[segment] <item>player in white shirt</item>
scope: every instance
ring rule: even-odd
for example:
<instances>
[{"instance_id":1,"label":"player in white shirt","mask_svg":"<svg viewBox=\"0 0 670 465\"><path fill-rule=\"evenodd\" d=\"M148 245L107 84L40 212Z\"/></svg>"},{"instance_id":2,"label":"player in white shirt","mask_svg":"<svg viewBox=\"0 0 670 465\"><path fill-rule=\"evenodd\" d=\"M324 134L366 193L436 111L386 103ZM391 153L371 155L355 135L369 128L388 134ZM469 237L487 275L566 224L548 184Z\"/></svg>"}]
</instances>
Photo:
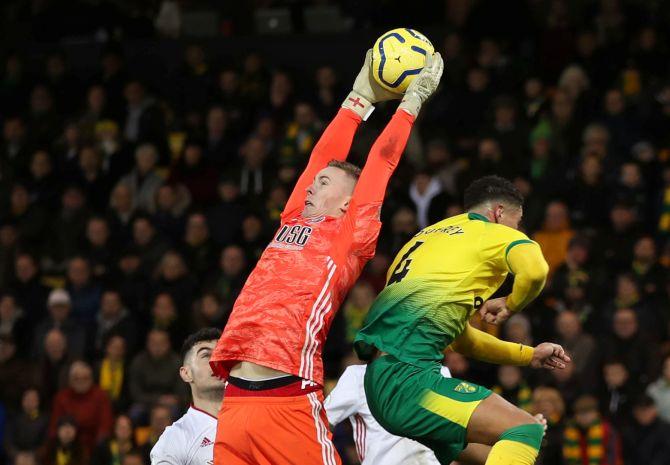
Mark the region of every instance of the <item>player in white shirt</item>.
<instances>
[{"instance_id":1,"label":"player in white shirt","mask_svg":"<svg viewBox=\"0 0 670 465\"><path fill-rule=\"evenodd\" d=\"M413 440L393 435L387 431L375 420L368 407L364 387L364 378L367 365L350 365L344 372L324 402L324 406L330 425L334 426L348 418L352 425L357 454L362 465L441 465L430 449ZM482 444L470 443L459 457L459 463L466 465L484 465L492 447ZM448 367L442 365L441 374L445 377L452 377ZM535 418L547 428L547 423L542 414L536 414Z\"/></svg>"},{"instance_id":2,"label":"player in white shirt","mask_svg":"<svg viewBox=\"0 0 670 465\"><path fill-rule=\"evenodd\" d=\"M217 416L223 397L224 383L220 378L214 376L209 363L210 356L221 334L220 330L213 328L205 328L193 334L186 339L182 348L182 365L180 372L181 379L190 385L193 403L185 414L165 430L151 451L151 465L213 465L213 447L216 434Z\"/></svg>"},{"instance_id":3,"label":"player in white shirt","mask_svg":"<svg viewBox=\"0 0 670 465\"><path fill-rule=\"evenodd\" d=\"M336 425L348 418L352 425L357 454L362 465L440 465L430 449L413 440L393 435L385 430L373 417L368 407L363 383L367 365L351 365L346 369L325 401L324 405L330 425ZM442 367L442 374L446 377L450 377L450 373L447 367Z\"/></svg>"}]
</instances>

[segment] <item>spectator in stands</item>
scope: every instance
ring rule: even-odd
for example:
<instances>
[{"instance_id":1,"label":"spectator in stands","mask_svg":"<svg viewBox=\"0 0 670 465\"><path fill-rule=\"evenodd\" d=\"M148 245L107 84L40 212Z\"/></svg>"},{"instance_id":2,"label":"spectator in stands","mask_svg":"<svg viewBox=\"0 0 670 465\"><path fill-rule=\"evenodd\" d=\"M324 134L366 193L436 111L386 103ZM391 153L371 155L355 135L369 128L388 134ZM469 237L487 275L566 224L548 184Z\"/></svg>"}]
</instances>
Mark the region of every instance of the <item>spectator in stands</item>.
<instances>
[{"instance_id":1,"label":"spectator in stands","mask_svg":"<svg viewBox=\"0 0 670 465\"><path fill-rule=\"evenodd\" d=\"M0 336L12 337L17 344L17 347L21 354L28 351L31 340L32 326L33 322L27 320L25 313L19 306L14 295L10 293L6 293L0 296Z\"/></svg>"},{"instance_id":2,"label":"spectator in stands","mask_svg":"<svg viewBox=\"0 0 670 465\"><path fill-rule=\"evenodd\" d=\"M215 292L220 296L224 312L229 313L246 279L248 273L247 258L243 249L237 245L229 245L223 249L220 255L219 270L216 274L212 276L206 287Z\"/></svg>"},{"instance_id":3,"label":"spectator in stands","mask_svg":"<svg viewBox=\"0 0 670 465\"><path fill-rule=\"evenodd\" d=\"M13 268L14 270L14 257L18 255L17 251L18 245L18 234L16 226L9 220L0 220L0 286L4 289L8 289L14 277ZM0 183L0 196L3 190Z\"/></svg>"},{"instance_id":4,"label":"spectator in stands","mask_svg":"<svg viewBox=\"0 0 670 465\"><path fill-rule=\"evenodd\" d=\"M131 224L133 219L133 215L135 211L133 191L129 185L122 183L118 183L112 191L110 198L108 214L108 219L113 236L117 237L122 243L126 243L131 236Z\"/></svg>"},{"instance_id":5,"label":"spectator in stands","mask_svg":"<svg viewBox=\"0 0 670 465\"><path fill-rule=\"evenodd\" d=\"M37 452L43 444L47 434L49 419L43 410L40 401L40 396L38 390L34 388L28 388L22 393L21 407L20 411L10 419L6 432L5 441L5 449L10 459L15 459L20 452L24 451Z\"/></svg>"},{"instance_id":6,"label":"spectator in stands","mask_svg":"<svg viewBox=\"0 0 670 465\"><path fill-rule=\"evenodd\" d=\"M6 406L11 408L18 407L24 389L34 381L33 376L33 368L30 362L17 352L17 345L15 339L10 335L0 336L0 402Z\"/></svg>"},{"instance_id":7,"label":"spectator in stands","mask_svg":"<svg viewBox=\"0 0 670 465\"><path fill-rule=\"evenodd\" d=\"M633 406L633 416L634 420L630 427L625 430L623 436L625 447L625 464L630 465L641 465L670 463L670 444L667 439L670 435L670 424L659 418L658 410L652 398L644 395L636 400Z\"/></svg>"},{"instance_id":8,"label":"spectator in stands","mask_svg":"<svg viewBox=\"0 0 670 465\"><path fill-rule=\"evenodd\" d=\"M116 287L119 291L122 301L127 304L130 311L140 319L147 313L147 305L149 282L148 276L144 272L139 252L129 246L126 249L122 250L117 262L117 272L114 276L114 280ZM145 323L145 321L141 321L138 323Z\"/></svg>"},{"instance_id":9,"label":"spectator in stands","mask_svg":"<svg viewBox=\"0 0 670 465\"><path fill-rule=\"evenodd\" d=\"M150 463L150 451L163 433L165 429L173 423L173 417L170 406L159 403L151 408L149 423L149 431L147 440L142 446L140 450L145 463Z\"/></svg>"},{"instance_id":10,"label":"spectator in stands","mask_svg":"<svg viewBox=\"0 0 670 465\"><path fill-rule=\"evenodd\" d=\"M57 329L63 333L66 338L68 350L70 355L76 357L83 356L86 346L86 333L84 329L80 324L72 315L72 303L70 295L65 289L54 289L49 295L47 304L49 315L36 326L34 334L33 351L33 358L39 358L43 353L43 348L40 342L45 340L48 333L53 329Z\"/></svg>"},{"instance_id":11,"label":"spectator in stands","mask_svg":"<svg viewBox=\"0 0 670 465\"><path fill-rule=\"evenodd\" d=\"M152 289L155 296L161 293L166 293L170 295L177 307L176 310L183 314L189 308L197 289L197 283L196 278L192 275L187 267L181 254L176 251L172 250L167 252L162 256L159 267L157 270L157 276Z\"/></svg>"},{"instance_id":12,"label":"spectator in stands","mask_svg":"<svg viewBox=\"0 0 670 465\"><path fill-rule=\"evenodd\" d=\"M657 408L659 417L667 423L670 423L670 354L664 358L662 369L662 373L659 378L648 386L647 393L653 400Z\"/></svg>"},{"instance_id":13,"label":"spectator in stands","mask_svg":"<svg viewBox=\"0 0 670 465\"><path fill-rule=\"evenodd\" d=\"M171 169L170 175L167 181L168 183L184 185L188 190L192 199L194 204L203 207L213 204L217 196L217 188L218 174L216 168L204 156L202 144L194 140L186 141L184 148L180 157Z\"/></svg>"},{"instance_id":14,"label":"spectator in stands","mask_svg":"<svg viewBox=\"0 0 670 465\"><path fill-rule=\"evenodd\" d=\"M94 348L98 353L102 353L106 342L113 335L122 335L127 344L129 352L133 354L138 345L138 331L137 324L133 316L123 303L120 293L115 289L110 288L103 292L99 311L96 318L96 329L94 339Z\"/></svg>"},{"instance_id":15,"label":"spectator in stands","mask_svg":"<svg viewBox=\"0 0 670 465\"><path fill-rule=\"evenodd\" d=\"M508 320L504 328L505 339L512 342L533 346L532 339L531 326L528 317L523 314L516 314Z\"/></svg>"},{"instance_id":16,"label":"spectator in stands","mask_svg":"<svg viewBox=\"0 0 670 465\"><path fill-rule=\"evenodd\" d=\"M233 177L225 176L220 179L218 187L219 201L217 205L210 208L207 212L207 218L211 236L219 246L223 246L227 245L239 236L241 229L241 225L245 212L245 208L240 196L240 188Z\"/></svg>"},{"instance_id":17,"label":"spectator in stands","mask_svg":"<svg viewBox=\"0 0 670 465\"><path fill-rule=\"evenodd\" d=\"M597 463L605 465L622 465L621 439L618 431L606 420L602 418L598 410L597 399L589 395L578 397L574 405L574 418L566 424L564 432L563 457L565 465L580 465L586 463Z\"/></svg>"},{"instance_id":18,"label":"spectator in stands","mask_svg":"<svg viewBox=\"0 0 670 465\"><path fill-rule=\"evenodd\" d=\"M449 196L443 193L442 186L437 177L432 176L431 172L425 171L420 171L415 175L408 194L414 205L417 215L418 228L422 229L444 218L444 213L450 200Z\"/></svg>"},{"instance_id":19,"label":"spectator in stands","mask_svg":"<svg viewBox=\"0 0 670 465\"><path fill-rule=\"evenodd\" d=\"M147 95L144 85L139 80L131 80L126 83L124 90L124 94L127 104L124 120L124 129L123 133L126 140L134 144L150 143L160 147L165 145L165 125L164 116L159 108L151 97ZM159 155L155 153L157 160Z\"/></svg>"},{"instance_id":20,"label":"spectator in stands","mask_svg":"<svg viewBox=\"0 0 670 465\"><path fill-rule=\"evenodd\" d=\"M103 281L110 278L113 271L114 261L118 252L116 243L112 237L108 222L105 218L99 216L95 216L88 219L85 236L84 244L80 246L79 252L89 261L91 267L92 277L95 280Z\"/></svg>"},{"instance_id":21,"label":"spectator in stands","mask_svg":"<svg viewBox=\"0 0 670 465\"><path fill-rule=\"evenodd\" d=\"M46 405L50 407L55 394L67 385L68 372L72 359L68 353L67 340L66 336L60 329L54 328L47 333L44 339L44 353L41 358L38 372L40 381L41 393Z\"/></svg>"},{"instance_id":22,"label":"spectator in stands","mask_svg":"<svg viewBox=\"0 0 670 465\"><path fill-rule=\"evenodd\" d=\"M603 388L599 394L601 411L606 415L612 424L619 428L630 421L631 413L631 405L634 400L639 394L640 390L630 378L630 375L625 365L619 360L614 359L606 361L603 367Z\"/></svg>"},{"instance_id":23,"label":"spectator in stands","mask_svg":"<svg viewBox=\"0 0 670 465\"><path fill-rule=\"evenodd\" d=\"M520 368L515 366L500 366L498 369L498 375L497 384L493 386L492 391L500 395L506 400L520 408L528 411L531 407L532 392L527 383L524 381L522 372Z\"/></svg>"},{"instance_id":24,"label":"spectator in stands","mask_svg":"<svg viewBox=\"0 0 670 465\"><path fill-rule=\"evenodd\" d=\"M651 342L647 336L641 332L639 328L638 317L635 311L629 308L621 308L615 312L612 326L613 334L603 345L602 350L604 359L618 359L622 361L637 386L644 386L656 377L657 368L659 364L657 346Z\"/></svg>"},{"instance_id":25,"label":"spectator in stands","mask_svg":"<svg viewBox=\"0 0 670 465\"><path fill-rule=\"evenodd\" d=\"M146 350L137 355L133 360L129 370L130 396L133 403L131 411L131 418L140 418L149 411L152 405L158 402L174 407L178 405L184 393L182 383L178 373L180 364L179 356L172 350L169 335L166 331L158 329L152 329L147 336Z\"/></svg>"},{"instance_id":26,"label":"spectator in stands","mask_svg":"<svg viewBox=\"0 0 670 465\"><path fill-rule=\"evenodd\" d=\"M156 209L152 217L157 230L173 243L178 243L183 236L186 221L185 214L190 205L191 199L187 189L183 185L164 184L157 190L156 197Z\"/></svg>"},{"instance_id":27,"label":"spectator in stands","mask_svg":"<svg viewBox=\"0 0 670 465\"><path fill-rule=\"evenodd\" d=\"M42 284L40 270L35 257L27 253L20 253L16 256L15 263L15 271L16 279L12 285L12 288L20 306L26 313L26 317L33 321L41 319L46 314L46 304L49 293L48 288Z\"/></svg>"},{"instance_id":28,"label":"spectator in stands","mask_svg":"<svg viewBox=\"0 0 670 465\"><path fill-rule=\"evenodd\" d=\"M93 280L92 276L91 265L85 257L81 256L76 256L69 260L67 270L67 275L68 283L67 288L72 299L72 316L76 320L88 330L94 325L96 316L98 312L102 290L101 286Z\"/></svg>"},{"instance_id":29,"label":"spectator in stands","mask_svg":"<svg viewBox=\"0 0 670 465\"><path fill-rule=\"evenodd\" d=\"M104 212L108 203L109 195L112 185L111 181L104 171L102 155L95 146L89 145L84 145L79 152L79 157L77 169L72 176L72 182L80 186L85 193L88 205L91 209L97 213Z\"/></svg>"},{"instance_id":30,"label":"spectator in stands","mask_svg":"<svg viewBox=\"0 0 670 465\"><path fill-rule=\"evenodd\" d=\"M184 254L189 269L195 274L199 281L202 280L215 269L216 258L218 254L218 250L211 236L205 215L199 212L196 212L189 215L183 240L184 246Z\"/></svg>"},{"instance_id":31,"label":"spectator in stands","mask_svg":"<svg viewBox=\"0 0 670 465\"><path fill-rule=\"evenodd\" d=\"M3 216L16 224L20 235L24 242L35 249L41 242L43 238L42 235L45 229L47 220L47 215L42 206L30 202L29 193L26 187L16 182L12 187L9 202L9 208L4 212Z\"/></svg>"},{"instance_id":32,"label":"spectator in stands","mask_svg":"<svg viewBox=\"0 0 670 465\"><path fill-rule=\"evenodd\" d=\"M29 148L27 138L28 134L23 120L18 116L9 116L4 120L3 127L2 140L0 144L0 157L3 169L3 182L11 182L18 176L23 175L28 165L28 152Z\"/></svg>"},{"instance_id":33,"label":"spectator in stands","mask_svg":"<svg viewBox=\"0 0 670 465\"><path fill-rule=\"evenodd\" d=\"M184 316L186 309L180 312L172 295L168 292L160 292L155 297L151 310L151 328L160 329L168 333L173 347L177 344L181 343L187 335L188 330L185 319L182 315Z\"/></svg>"},{"instance_id":34,"label":"spectator in stands","mask_svg":"<svg viewBox=\"0 0 670 465\"><path fill-rule=\"evenodd\" d=\"M544 223L542 229L534 235L534 239L541 247L550 269L551 274L557 269L559 265L565 261L567 251L570 240L574 235L574 230L570 227L569 212L567 206L563 203L559 201L555 201L548 204L546 210Z\"/></svg>"},{"instance_id":35,"label":"spectator in stands","mask_svg":"<svg viewBox=\"0 0 670 465\"><path fill-rule=\"evenodd\" d=\"M234 143L230 134L229 121L229 115L227 111L220 106L213 106L208 110L206 120L206 136L205 159L214 164L218 168L230 168L230 165L235 163L231 156L234 152ZM234 81L234 75L231 76L232 71L223 71L228 77L221 79L227 84L223 87L230 86L231 77ZM231 95L228 95L233 100L237 99ZM240 118L239 113L233 117ZM230 92L235 92L231 88Z\"/></svg>"},{"instance_id":36,"label":"spectator in stands","mask_svg":"<svg viewBox=\"0 0 670 465\"><path fill-rule=\"evenodd\" d=\"M230 311L230 307L225 307L220 296L216 292L210 291L204 293L200 299L194 305L193 314L192 331L207 327L212 327L223 328L227 321Z\"/></svg>"},{"instance_id":37,"label":"spectator in stands","mask_svg":"<svg viewBox=\"0 0 670 465\"><path fill-rule=\"evenodd\" d=\"M51 155L45 150L37 150L32 157L29 169L30 175L26 181L26 185L33 202L49 209L57 207L60 190L60 181L55 174Z\"/></svg>"},{"instance_id":38,"label":"spectator in stands","mask_svg":"<svg viewBox=\"0 0 670 465\"><path fill-rule=\"evenodd\" d=\"M54 271L61 271L64 267L64 262L75 254L84 236L87 218L89 214L86 208L86 199L82 191L79 187L73 185L67 187L63 192L61 199L61 209L50 225L50 233L46 241L46 249L44 253L49 259L50 269Z\"/></svg>"},{"instance_id":39,"label":"spectator in stands","mask_svg":"<svg viewBox=\"0 0 670 465\"><path fill-rule=\"evenodd\" d=\"M155 208L155 194L157 189L163 184L164 180L158 173L156 168L159 160L159 155L155 146L150 144L144 144L137 147L135 151L135 166L132 171L121 179L120 183L126 185L130 190L130 194L134 202L133 207L145 211L152 212Z\"/></svg>"},{"instance_id":40,"label":"spectator in stands","mask_svg":"<svg viewBox=\"0 0 670 465\"><path fill-rule=\"evenodd\" d=\"M55 419L53 436L49 439L42 455L40 462L45 465L86 465L88 454L81 438L82 434L75 417L64 415Z\"/></svg>"},{"instance_id":41,"label":"spectator in stands","mask_svg":"<svg viewBox=\"0 0 670 465\"><path fill-rule=\"evenodd\" d=\"M322 128L322 123L318 120L313 107L308 102L300 102L295 105L294 110L293 120L287 123L283 141L280 149L281 164L295 165L296 164L303 164L308 158L317 140Z\"/></svg>"},{"instance_id":42,"label":"spectator in stands","mask_svg":"<svg viewBox=\"0 0 670 465\"><path fill-rule=\"evenodd\" d=\"M87 454L91 452L97 443L111 434L113 425L113 416L111 403L106 393L95 384L91 367L86 362L78 361L72 364L69 371L68 387L58 392L54 401L49 430L50 438L56 438L60 429L59 422L63 416L72 416L78 425L82 448Z\"/></svg>"},{"instance_id":43,"label":"spectator in stands","mask_svg":"<svg viewBox=\"0 0 670 465\"><path fill-rule=\"evenodd\" d=\"M148 463L141 450L134 450L124 455L121 465L148 465L149 461Z\"/></svg>"},{"instance_id":44,"label":"spectator in stands","mask_svg":"<svg viewBox=\"0 0 670 465\"><path fill-rule=\"evenodd\" d=\"M632 260L633 254L633 246L638 235L637 218L637 213L633 206L626 201L617 201L610 210L610 219L611 227L607 229L603 229L598 241L598 247L602 262L602 266L613 274L627 270Z\"/></svg>"},{"instance_id":45,"label":"spectator in stands","mask_svg":"<svg viewBox=\"0 0 670 465\"><path fill-rule=\"evenodd\" d=\"M645 296L654 297L659 293L662 286L665 272L663 268L658 262L656 246L654 239L650 236L643 236L638 239L635 244L633 250L633 260L631 264L631 270L638 284L640 289Z\"/></svg>"},{"instance_id":46,"label":"spectator in stands","mask_svg":"<svg viewBox=\"0 0 670 465\"><path fill-rule=\"evenodd\" d=\"M239 150L242 157L242 162L237 183L240 187L240 192L249 202L258 201L263 193L267 190L268 185L272 179L272 177L268 169L268 155L266 145L257 137L250 137Z\"/></svg>"},{"instance_id":47,"label":"spectator in stands","mask_svg":"<svg viewBox=\"0 0 670 465\"><path fill-rule=\"evenodd\" d=\"M119 334L113 334L108 337L105 343L104 355L97 368L97 376L98 384L102 390L106 392L112 403L115 412L124 411L129 404L129 375L126 362L128 353L126 340L124 336Z\"/></svg>"},{"instance_id":48,"label":"spectator in stands","mask_svg":"<svg viewBox=\"0 0 670 465\"><path fill-rule=\"evenodd\" d=\"M565 424L565 404L558 390L550 387L541 387L534 389L532 396L532 402L530 411L533 415L542 414L547 421L548 428L545 434L537 461L537 465L563 465L563 456L562 452L563 440L563 432Z\"/></svg>"},{"instance_id":49,"label":"spectator in stands","mask_svg":"<svg viewBox=\"0 0 670 465\"><path fill-rule=\"evenodd\" d=\"M113 465L123 463L124 457L136 448L135 440L133 436L134 430L131 419L125 415L119 415L115 420L113 432L112 436L98 445L91 456L90 465Z\"/></svg>"},{"instance_id":50,"label":"spectator in stands","mask_svg":"<svg viewBox=\"0 0 670 465\"><path fill-rule=\"evenodd\" d=\"M342 312L345 322L346 342L352 345L356 335L363 325L368 312L374 301L376 294L372 286L367 281L358 281L352 288L347 298L342 307Z\"/></svg>"},{"instance_id":51,"label":"spectator in stands","mask_svg":"<svg viewBox=\"0 0 670 465\"><path fill-rule=\"evenodd\" d=\"M147 277L151 277L169 246L157 232L149 216L145 215L137 215L132 223L132 241L131 246L133 246L139 255L141 260L140 271Z\"/></svg>"},{"instance_id":52,"label":"spectator in stands","mask_svg":"<svg viewBox=\"0 0 670 465\"><path fill-rule=\"evenodd\" d=\"M586 384L592 384L596 382L598 357L596 343L594 339L590 334L584 333L581 322L578 315L569 309L560 313L556 319L556 332L558 337L557 341L566 351L570 355L575 372L575 375L581 379L585 380Z\"/></svg>"}]
</instances>

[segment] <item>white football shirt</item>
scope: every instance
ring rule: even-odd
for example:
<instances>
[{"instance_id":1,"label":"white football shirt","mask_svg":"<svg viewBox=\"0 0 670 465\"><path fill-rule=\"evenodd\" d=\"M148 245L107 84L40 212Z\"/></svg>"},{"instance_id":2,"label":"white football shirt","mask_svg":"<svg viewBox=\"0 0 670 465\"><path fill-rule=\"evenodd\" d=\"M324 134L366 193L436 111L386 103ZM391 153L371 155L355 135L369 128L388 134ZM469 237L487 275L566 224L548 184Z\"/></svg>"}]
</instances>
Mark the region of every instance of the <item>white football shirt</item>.
<instances>
[{"instance_id":1,"label":"white football shirt","mask_svg":"<svg viewBox=\"0 0 670 465\"><path fill-rule=\"evenodd\" d=\"M184 415L170 426L168 426L150 452L151 465L213 465L213 448L216 435L217 419L208 413L192 405Z\"/></svg>"},{"instance_id":2,"label":"white football shirt","mask_svg":"<svg viewBox=\"0 0 670 465\"><path fill-rule=\"evenodd\" d=\"M440 465L432 451L414 440L393 435L385 430L373 417L368 406L364 389L364 377L367 365L352 365L347 368L325 401L324 405L330 425L336 425L348 418L352 425L356 450L362 465ZM451 377L448 367L443 367L441 371L444 377Z\"/></svg>"}]
</instances>

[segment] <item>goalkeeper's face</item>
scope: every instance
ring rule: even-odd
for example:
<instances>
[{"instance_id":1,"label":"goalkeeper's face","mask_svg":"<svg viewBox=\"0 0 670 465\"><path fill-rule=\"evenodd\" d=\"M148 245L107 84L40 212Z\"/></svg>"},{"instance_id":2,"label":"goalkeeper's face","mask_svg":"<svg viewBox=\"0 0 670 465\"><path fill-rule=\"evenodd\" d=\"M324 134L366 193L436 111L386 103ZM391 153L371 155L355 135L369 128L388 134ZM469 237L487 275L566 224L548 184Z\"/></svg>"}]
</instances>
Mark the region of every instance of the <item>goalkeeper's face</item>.
<instances>
[{"instance_id":1,"label":"goalkeeper's face","mask_svg":"<svg viewBox=\"0 0 670 465\"><path fill-rule=\"evenodd\" d=\"M305 205L303 211L302 216L308 218L314 218L324 216L340 217L346 212L356 183L356 181L343 170L336 167L330 166L321 170L316 176L312 184L307 188L306 192Z\"/></svg>"}]
</instances>

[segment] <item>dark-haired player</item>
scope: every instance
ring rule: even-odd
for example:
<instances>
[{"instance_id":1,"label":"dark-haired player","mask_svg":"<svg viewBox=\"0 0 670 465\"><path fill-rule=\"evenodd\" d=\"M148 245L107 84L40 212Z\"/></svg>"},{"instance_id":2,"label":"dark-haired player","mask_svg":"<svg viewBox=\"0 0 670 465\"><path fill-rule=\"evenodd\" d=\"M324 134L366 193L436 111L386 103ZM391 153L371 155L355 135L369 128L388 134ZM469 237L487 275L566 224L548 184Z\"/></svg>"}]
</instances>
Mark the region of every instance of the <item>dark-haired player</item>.
<instances>
[{"instance_id":1,"label":"dark-haired player","mask_svg":"<svg viewBox=\"0 0 670 465\"><path fill-rule=\"evenodd\" d=\"M279 228L251 274L237 300L212 359L215 373L228 380L217 432L214 461L219 465L262 464L317 464L334 465L340 462L332 442L323 406L323 369L321 353L331 322L342 301L359 276L365 263L373 256L380 228L379 213L388 182L398 163L421 105L437 87L444 66L439 53L427 58L425 67L410 85L394 115L372 147L362 172L345 162L357 127L371 111L375 102L401 97L381 90L371 78L369 51L364 65L343 105L318 142L283 211Z\"/></svg>"},{"instance_id":2,"label":"dark-haired player","mask_svg":"<svg viewBox=\"0 0 670 465\"><path fill-rule=\"evenodd\" d=\"M454 378L445 378L439 372L445 350L449 347L467 356L493 363L510 363L562 369L570 360L559 345L547 343L534 348L517 344L507 345L490 335L471 327L468 321L478 309L484 320L493 323L500 323L529 304L542 290L549 270L539 246L518 230L523 211L523 197L509 181L496 176L487 176L473 182L464 193L466 213L446 219L420 231L401 250L389 269L386 286L372 305L365 324L355 339L355 348L360 358L369 362L363 383L370 410L379 423L390 433L416 440L433 450L440 463L447 464L459 457L469 442L493 446L486 461L487 465L533 465L543 436L543 426L530 415L483 387ZM512 293L505 297L488 300L503 282L509 272L515 275Z\"/></svg>"},{"instance_id":3,"label":"dark-haired player","mask_svg":"<svg viewBox=\"0 0 670 465\"><path fill-rule=\"evenodd\" d=\"M212 352L222 332L215 328L204 328L189 336L184 342L181 353L183 362L179 372L182 380L191 386L192 403L185 415L171 425L167 427L151 451L151 465L211 465L213 461L213 449L216 432L216 417L223 398L224 382L213 374L209 363Z\"/></svg>"}]
</instances>

